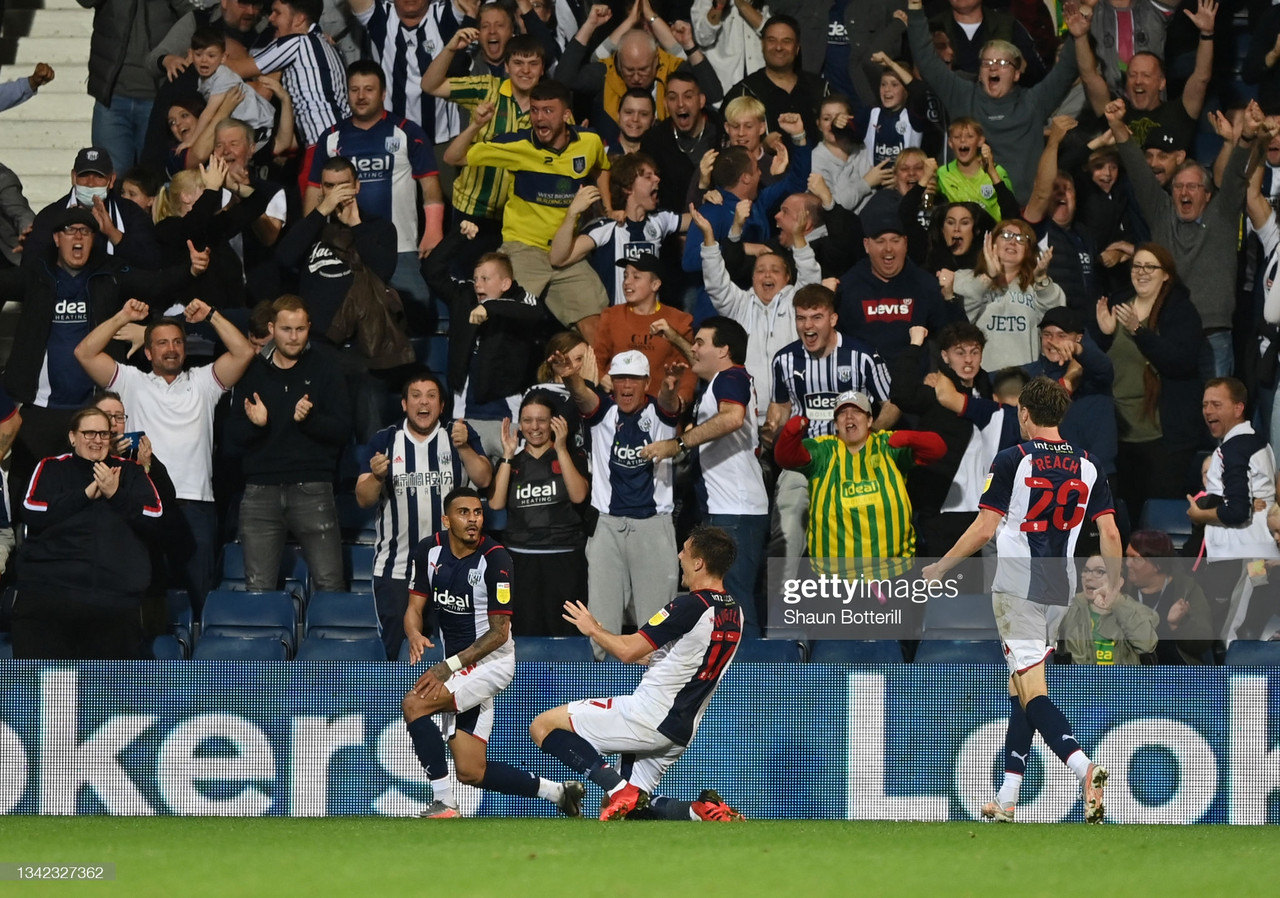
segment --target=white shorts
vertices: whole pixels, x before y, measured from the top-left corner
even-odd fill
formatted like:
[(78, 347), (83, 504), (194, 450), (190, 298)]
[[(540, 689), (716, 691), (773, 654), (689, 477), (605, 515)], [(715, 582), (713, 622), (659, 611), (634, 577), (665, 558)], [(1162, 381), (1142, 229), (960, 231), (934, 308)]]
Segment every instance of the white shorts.
[(1059, 628), (1068, 607), (1038, 603), (1008, 593), (993, 591), (992, 599), (997, 628), (1003, 643), (1006, 662), (1013, 673), (1021, 673), (1044, 661), (1057, 644)]
[(460, 730), (471, 734), (487, 743), (493, 728), (494, 710), (493, 698), (511, 683), (515, 670), (515, 652), (499, 650), (474, 665), (463, 668), (451, 675), (444, 685), (454, 697), (455, 712), (441, 712), (441, 732), (447, 740)]
[(677, 744), (638, 719), (634, 696), (580, 700), (569, 703), (567, 709), (574, 732), (585, 739), (602, 755), (623, 754), (620, 771), (627, 780), (646, 792), (654, 792), (666, 770), (681, 756), (686, 746)]

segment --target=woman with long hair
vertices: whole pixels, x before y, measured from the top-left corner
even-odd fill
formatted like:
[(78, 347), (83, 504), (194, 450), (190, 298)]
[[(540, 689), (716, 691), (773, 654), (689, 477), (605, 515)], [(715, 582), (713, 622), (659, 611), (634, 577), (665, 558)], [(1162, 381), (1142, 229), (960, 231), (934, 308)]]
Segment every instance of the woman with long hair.
[(974, 269), (978, 264), (982, 251), (985, 236), (992, 231), (995, 223), (990, 214), (976, 202), (951, 202), (942, 207), (933, 215), (928, 233), (928, 248), (924, 265), (927, 270), (938, 274), (941, 280), (944, 273), (951, 279), (956, 271), (963, 269)]
[(1147, 498), (1179, 498), (1186, 495), (1193, 459), (1204, 438), (1198, 357), (1203, 339), (1201, 320), (1185, 286), (1180, 283), (1172, 254), (1160, 244), (1146, 243), (1136, 248), (1131, 267), (1132, 293), (1109, 300), (1101, 298), (1095, 311), (1100, 332), (1099, 346), (1111, 357), (1114, 367), (1113, 394), (1117, 411), (1119, 442), (1117, 464), (1121, 495), (1133, 521), (1138, 521)]
[(1065, 304), (1065, 294), (1047, 275), (1052, 249), (1039, 250), (1035, 233), (1030, 224), (1019, 219), (1005, 219), (983, 238), (981, 255), (975, 268), (958, 270), (951, 279), (940, 275), (939, 281), (945, 298), (961, 299), (967, 317), (985, 332), (987, 340), (983, 358), (984, 367), (991, 372), (1005, 367), (1026, 365), (1040, 356), (1039, 324), (1045, 311)]

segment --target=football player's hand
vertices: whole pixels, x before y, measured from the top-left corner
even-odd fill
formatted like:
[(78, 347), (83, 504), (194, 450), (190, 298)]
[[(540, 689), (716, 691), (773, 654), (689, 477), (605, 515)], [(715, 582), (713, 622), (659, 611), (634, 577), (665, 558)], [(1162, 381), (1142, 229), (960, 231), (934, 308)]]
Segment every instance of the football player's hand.
[(563, 618), (574, 626), (584, 635), (590, 636), (599, 630), (600, 625), (585, 605), (578, 601), (564, 602), (564, 611)]

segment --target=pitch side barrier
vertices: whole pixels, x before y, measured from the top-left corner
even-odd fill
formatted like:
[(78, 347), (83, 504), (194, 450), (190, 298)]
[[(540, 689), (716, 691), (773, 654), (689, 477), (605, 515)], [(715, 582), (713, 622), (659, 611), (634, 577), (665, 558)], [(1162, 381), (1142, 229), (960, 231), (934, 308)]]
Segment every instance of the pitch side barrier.
[[(770, 557), (767, 564), (767, 635), (798, 640), (927, 640), (996, 639), (997, 632), (991, 599), (993, 589), (1066, 607), (1074, 601), (1088, 609), (1090, 591), (1107, 582), (1103, 558), (1015, 558), (990, 555), (963, 559), (913, 558), (850, 558)], [(1136, 601), (1156, 610), (1163, 622), (1171, 612), (1178, 618), (1177, 640), (1208, 645), (1213, 641), (1266, 640), (1280, 632), (1280, 560), (1245, 558), (1207, 562), (1177, 557), (1117, 561), (1125, 603)], [(1009, 633), (1011, 638), (1035, 638), (1037, 633)], [(1091, 610), (1111, 614), (1105, 603)]]
[[(0, 664), (0, 812), (25, 814), (208, 815), (413, 815), (431, 798), (399, 713), (401, 697), (420, 671), (402, 663), (101, 662), (74, 664), (27, 661)], [(1007, 708), (1002, 665), (900, 665), (754, 664), (732, 664), (692, 746), (662, 782), (663, 793), (686, 798), (715, 786), (750, 818), (972, 820), (998, 782)], [(1280, 821), (1280, 672), (1181, 667), (1073, 668), (1049, 669), (1050, 688), (1091, 757), (1110, 768), (1106, 819), (1120, 823), (1205, 823), (1274, 824)], [(627, 693), (642, 671), (619, 664), (518, 662), (515, 681), (499, 698), (490, 755), (560, 779), (570, 774), (531, 744), (526, 728), (537, 712), (572, 699)], [(1080, 821), (1078, 790), (1069, 772), (1036, 741), (1019, 805), (1019, 821)], [(479, 793), (463, 786), (459, 793), (465, 813), (491, 816), (546, 816), (547, 803)], [(600, 793), (589, 785), (589, 805)]]

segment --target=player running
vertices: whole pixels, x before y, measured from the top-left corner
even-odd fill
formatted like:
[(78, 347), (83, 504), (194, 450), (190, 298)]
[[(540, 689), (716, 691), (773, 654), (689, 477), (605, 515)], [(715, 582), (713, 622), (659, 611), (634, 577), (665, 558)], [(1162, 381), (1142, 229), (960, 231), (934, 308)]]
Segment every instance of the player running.
[[(429, 599), (438, 620), (447, 658), (422, 673), (401, 704), (414, 749), (431, 782), (434, 800), (419, 816), (434, 818), (458, 818), (460, 814), (452, 794), (445, 753), (446, 735), (459, 782), (506, 794), (542, 798), (554, 803), (566, 816), (581, 817), (582, 782), (551, 782), (505, 763), (486, 760), (486, 749), (494, 719), (494, 697), (512, 681), (515, 670), (515, 645), (509, 633), (513, 604), (512, 562), (507, 550), (482, 534), (483, 512), (478, 492), (469, 487), (457, 487), (445, 497), (443, 506), (445, 530), (419, 543), (413, 557), (413, 580), (404, 625), (410, 645), (410, 662), (416, 664), (433, 644), (424, 633), (423, 613)], [(431, 718), (440, 713), (441, 727)]]
[[(565, 602), (565, 617), (609, 653), (630, 664), (650, 656), (649, 667), (633, 695), (576, 701), (541, 713), (531, 724), (530, 735), (541, 749), (587, 777), (605, 791), (600, 820), (645, 816), (661, 819), (727, 822), (744, 819), (712, 790), (704, 790), (697, 801), (685, 802), (663, 797), (649, 799), (663, 775), (689, 746), (710, 700), (736, 652), (741, 634), (740, 606), (723, 589), (723, 577), (732, 564), (737, 550), (730, 536), (720, 528), (702, 526), (692, 531), (678, 557), (687, 592), (677, 597), (633, 634), (619, 636), (604, 629), (581, 602)], [(602, 754), (622, 753), (626, 778), (603, 759)]]
[(1000, 822), (1012, 822), (1034, 730), (1039, 730), (1046, 745), (1074, 772), (1082, 787), (1086, 822), (1101, 823), (1104, 815), (1103, 790), (1109, 773), (1083, 753), (1065, 716), (1048, 697), (1044, 664), (1057, 639), (1058, 629), (1075, 589), (1074, 547), (1087, 519), (1097, 522), (1109, 579), (1101, 589), (1115, 597), (1120, 591), (1122, 546), (1106, 476), (1087, 454), (1064, 441), (1057, 429), (1071, 401), (1065, 387), (1039, 376), (1022, 388), (1018, 418), (1025, 442), (998, 453), (993, 463), (976, 520), (941, 560), (923, 569), (923, 577), (939, 581), (956, 563), (972, 555), (997, 534), (998, 567), (993, 587), (993, 606), (1009, 669), (1010, 714), (1005, 743), (1006, 774), (995, 800), (983, 806), (981, 816)]

